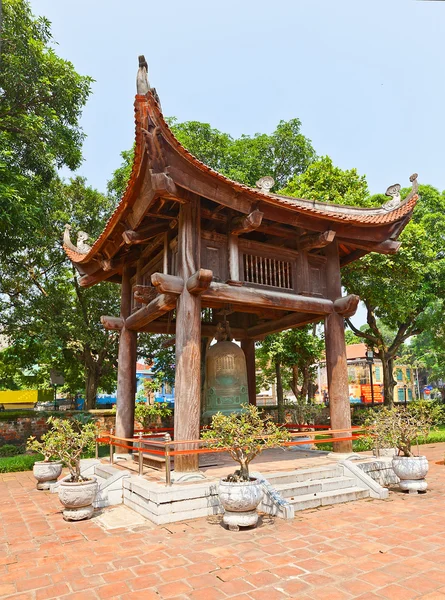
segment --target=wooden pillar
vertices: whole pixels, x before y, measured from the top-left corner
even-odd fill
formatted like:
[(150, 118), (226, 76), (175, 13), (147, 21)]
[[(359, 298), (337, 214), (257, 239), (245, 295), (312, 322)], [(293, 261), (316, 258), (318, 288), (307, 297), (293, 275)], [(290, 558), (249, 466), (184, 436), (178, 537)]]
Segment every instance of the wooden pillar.
[[(326, 359), (330, 413), (331, 429), (351, 428), (351, 419), (346, 351), (344, 328), (344, 318), (334, 311), (325, 318), (325, 335)], [(327, 297), (334, 301), (341, 296), (341, 280), (338, 247), (336, 239), (324, 249), (327, 258), (326, 269)], [(352, 442), (345, 441), (334, 443), (334, 452), (352, 452)], [(351, 434), (343, 433), (336, 437), (346, 437)]]
[[(176, 441), (195, 439), (199, 439), (201, 403), (200, 399), (201, 383), (201, 296), (190, 294), (185, 284), (183, 290), (177, 301), (176, 316), (176, 361), (175, 394), (174, 437)], [(178, 239), (177, 274), (185, 281), (199, 269), (200, 263), (200, 209), (199, 198), (194, 196), (192, 200), (180, 207), (178, 227)], [(198, 455), (193, 456), (179, 456), (175, 458), (175, 471), (180, 472), (198, 471)]]
[(247, 371), (248, 389), (249, 404), (256, 405), (256, 378), (255, 355), (255, 343), (253, 339), (242, 339), (241, 342), (241, 347), (245, 353)]
[[(117, 401), (116, 426), (116, 435), (119, 437), (133, 437), (134, 433), (134, 417), (136, 385), (136, 364), (137, 342), (137, 332), (126, 329), (125, 324), (120, 333), (119, 343), (118, 362)], [(131, 295), (132, 291), (130, 278), (131, 276), (129, 265), (124, 265), (122, 276), (121, 297), (121, 318), (126, 319), (131, 313)], [(123, 454), (126, 451), (122, 449)]]

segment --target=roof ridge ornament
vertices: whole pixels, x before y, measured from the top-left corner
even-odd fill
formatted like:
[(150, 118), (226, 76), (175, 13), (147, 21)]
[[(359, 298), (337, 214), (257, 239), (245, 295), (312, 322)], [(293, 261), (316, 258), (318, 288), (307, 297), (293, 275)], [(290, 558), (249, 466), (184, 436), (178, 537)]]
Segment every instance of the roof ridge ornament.
[(91, 246), (84, 242), (90, 237), (88, 233), (82, 231), (78, 231), (78, 235), (76, 245), (71, 242), (70, 235), (71, 225), (67, 224), (66, 223), (63, 238), (64, 245), (71, 250), (77, 253), (86, 255), (91, 250)]
[(144, 55), (139, 55), (138, 59), (139, 61), (139, 66), (137, 74), (136, 82), (137, 92), (138, 95), (145, 95), (149, 92), (151, 92), (154, 98), (160, 107), (161, 107), (159, 96), (155, 88), (150, 86), (148, 76), (148, 64), (146, 60)]
[[(382, 209), (388, 212), (393, 210), (399, 206), (402, 202), (400, 194), (401, 184), (395, 184), (388, 187), (385, 193), (386, 196), (390, 196), (393, 198), (383, 205)], [(418, 192), (418, 184), (417, 180), (418, 174), (414, 173), (409, 178), (412, 185), (412, 189), (409, 195), (411, 197)]]
[(275, 184), (275, 180), (270, 176), (265, 176), (261, 178), (256, 182), (256, 186), (264, 193), (270, 193), (270, 191)]

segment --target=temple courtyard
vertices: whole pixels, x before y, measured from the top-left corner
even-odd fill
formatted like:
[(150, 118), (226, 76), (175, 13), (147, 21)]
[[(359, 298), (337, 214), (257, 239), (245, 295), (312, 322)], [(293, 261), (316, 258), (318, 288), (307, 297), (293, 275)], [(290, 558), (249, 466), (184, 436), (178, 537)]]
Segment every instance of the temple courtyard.
[(421, 495), (405, 495), (393, 489), (388, 500), (364, 500), (299, 512), (292, 522), (265, 516), (257, 529), (231, 532), (222, 527), (218, 516), (160, 526), (150, 523), (126, 507), (120, 506), (98, 511), (92, 521), (68, 523), (63, 520), (58, 495), (36, 491), (32, 472), (0, 474), (0, 598), (42, 600), (48, 598), (83, 599), (214, 600), (271, 600), (288, 598), (309, 599), (409, 599), (414, 598), (445, 599), (445, 489), (444, 466), (436, 463), (444, 459), (445, 444), (432, 444), (420, 448), (430, 461), (428, 493)]

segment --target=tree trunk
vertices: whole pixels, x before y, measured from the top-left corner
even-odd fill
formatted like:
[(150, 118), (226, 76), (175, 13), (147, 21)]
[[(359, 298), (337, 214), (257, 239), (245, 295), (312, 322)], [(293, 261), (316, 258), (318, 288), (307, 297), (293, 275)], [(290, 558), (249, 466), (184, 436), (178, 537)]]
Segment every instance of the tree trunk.
[(245, 481), (249, 481), (250, 479), (248, 464), (246, 461), (242, 461), (241, 463), (240, 461), (240, 479)]
[(394, 405), (394, 387), (396, 383), (393, 376), (393, 358), (391, 358), (384, 352), (379, 349), (379, 355), (378, 355), (382, 362), (383, 374), (384, 398), (384, 405), (392, 408)]
[(309, 384), (310, 375), (309, 373), (309, 369), (308, 367), (304, 367), (302, 371), (303, 377), (303, 381), (301, 391), (301, 398), (303, 402), (306, 402)]
[(85, 383), (85, 405), (87, 410), (94, 409), (96, 404), (96, 398), (99, 381), (99, 378), (97, 366), (93, 363), (93, 365), (86, 365), (85, 368), (86, 372)]
[(296, 400), (298, 401), (299, 392), (298, 387), (298, 366), (293, 364), (292, 369), (292, 378), (290, 382), (290, 384), (291, 388)]
[(281, 365), (279, 361), (275, 361), (276, 381), (277, 394), (278, 412), (278, 422), (283, 424), (284, 420), (284, 400), (282, 380), (281, 371)]

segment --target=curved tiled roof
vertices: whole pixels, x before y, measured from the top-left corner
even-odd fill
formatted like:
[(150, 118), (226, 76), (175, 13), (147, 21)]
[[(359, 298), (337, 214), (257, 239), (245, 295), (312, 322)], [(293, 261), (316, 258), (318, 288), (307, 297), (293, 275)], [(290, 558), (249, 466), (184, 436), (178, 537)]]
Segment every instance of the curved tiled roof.
[(358, 226), (368, 226), (375, 227), (394, 224), (411, 214), (419, 196), (413, 192), (401, 203), (391, 210), (383, 208), (364, 208), (326, 203), (268, 193), (232, 180), (211, 168), (192, 155), (175, 137), (164, 118), (159, 105), (150, 91), (145, 95), (135, 95), (135, 116), (136, 134), (134, 159), (131, 174), (126, 189), (120, 202), (109, 219), (104, 229), (87, 254), (78, 253), (64, 245), (65, 252), (72, 261), (78, 264), (89, 262), (100, 250), (117, 225), (137, 198), (136, 182), (140, 174), (143, 155), (145, 150), (144, 132), (148, 116), (158, 129), (162, 137), (178, 155), (195, 169), (229, 185), (233, 190), (253, 200), (281, 207), (290, 211), (335, 222), (352, 224)]

